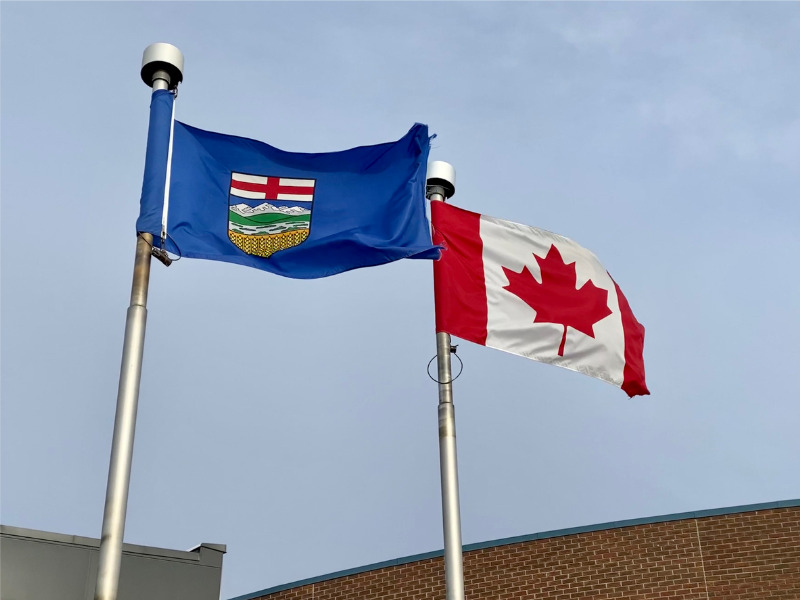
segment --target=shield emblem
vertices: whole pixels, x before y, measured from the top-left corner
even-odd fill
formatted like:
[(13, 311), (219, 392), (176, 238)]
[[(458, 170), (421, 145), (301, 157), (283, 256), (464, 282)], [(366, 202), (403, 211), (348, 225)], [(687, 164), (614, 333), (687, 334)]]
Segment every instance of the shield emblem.
[(245, 253), (266, 258), (279, 251), (299, 245), (309, 237), (315, 185), (315, 180), (245, 174), (233, 172), (231, 178), (229, 197), (229, 213), (228, 238)]

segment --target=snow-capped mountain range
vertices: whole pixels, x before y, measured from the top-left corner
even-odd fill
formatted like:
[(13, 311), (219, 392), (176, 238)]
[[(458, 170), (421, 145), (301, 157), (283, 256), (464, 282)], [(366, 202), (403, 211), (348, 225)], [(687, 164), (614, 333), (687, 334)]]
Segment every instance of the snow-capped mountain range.
[(242, 203), (230, 206), (230, 210), (244, 217), (249, 217), (262, 214), (275, 213), (290, 216), (306, 215), (310, 214), (310, 210), (300, 207), (278, 207), (265, 202), (255, 207), (250, 207), (249, 205)]

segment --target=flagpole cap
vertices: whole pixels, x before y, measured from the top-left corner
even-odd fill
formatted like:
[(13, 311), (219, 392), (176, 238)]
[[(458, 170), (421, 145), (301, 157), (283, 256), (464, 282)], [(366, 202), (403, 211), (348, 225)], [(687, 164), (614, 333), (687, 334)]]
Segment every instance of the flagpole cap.
[(153, 43), (144, 50), (142, 61), (141, 73), (141, 77), (145, 84), (149, 87), (153, 86), (154, 77), (158, 71), (165, 71), (169, 77), (168, 88), (173, 91), (183, 80), (184, 56), (178, 48), (168, 43)]
[(428, 164), (427, 173), (427, 184), (428, 188), (435, 186), (441, 187), (444, 191), (445, 198), (449, 198), (453, 196), (455, 192), (455, 188), (456, 176), (454, 167), (449, 163), (442, 161), (433, 161)]

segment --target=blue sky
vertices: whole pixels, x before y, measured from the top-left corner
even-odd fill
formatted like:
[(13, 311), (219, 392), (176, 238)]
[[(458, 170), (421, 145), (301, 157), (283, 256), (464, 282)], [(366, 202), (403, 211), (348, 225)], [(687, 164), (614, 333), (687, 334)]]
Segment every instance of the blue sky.
[[(437, 134), (430, 158), (452, 162), (459, 174), (455, 205), (557, 232), (593, 250), (617, 281), (646, 329), (645, 358), (651, 397), (631, 399), (603, 382), (464, 342), (458, 348), (466, 369), (455, 387), (464, 543), (615, 520), (800, 497), (799, 314), (800, 190), (800, 6), (796, 3), (195, 3), (1, 3), (0, 105), (1, 429), (0, 519), (4, 524), (97, 537), (100, 531), (125, 316), (129, 296), (150, 93), (138, 75), (143, 48), (156, 40), (176, 44), (187, 58), (176, 117), (199, 128), (258, 139), (287, 151), (324, 152), (399, 139), (415, 121)], [(143, 378), (125, 540), (140, 544), (185, 549), (204, 541), (228, 544), (221, 597), (225, 598), (316, 575), (442, 547), (435, 388), (424, 368), (435, 352), (431, 266), (423, 261), (404, 261), (315, 281), (295, 281), (228, 264), (186, 259), (168, 269), (153, 263)]]

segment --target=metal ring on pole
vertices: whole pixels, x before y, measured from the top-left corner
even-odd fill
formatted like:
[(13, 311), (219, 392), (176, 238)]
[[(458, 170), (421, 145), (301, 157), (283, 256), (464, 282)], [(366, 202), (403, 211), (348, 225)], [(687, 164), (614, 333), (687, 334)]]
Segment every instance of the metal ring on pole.
[(434, 356), (429, 362), (426, 370), (428, 375), (430, 379), (439, 384), (449, 384), (453, 382), (462, 374), (464, 366), (462, 361), (456, 352), (457, 345), (451, 347), (451, 354), (453, 354), (460, 363), (460, 368), (458, 374), (447, 382), (443, 382), (433, 377), (430, 373), (430, 367), (433, 361), (437, 359), (438, 355), (434, 355)]

